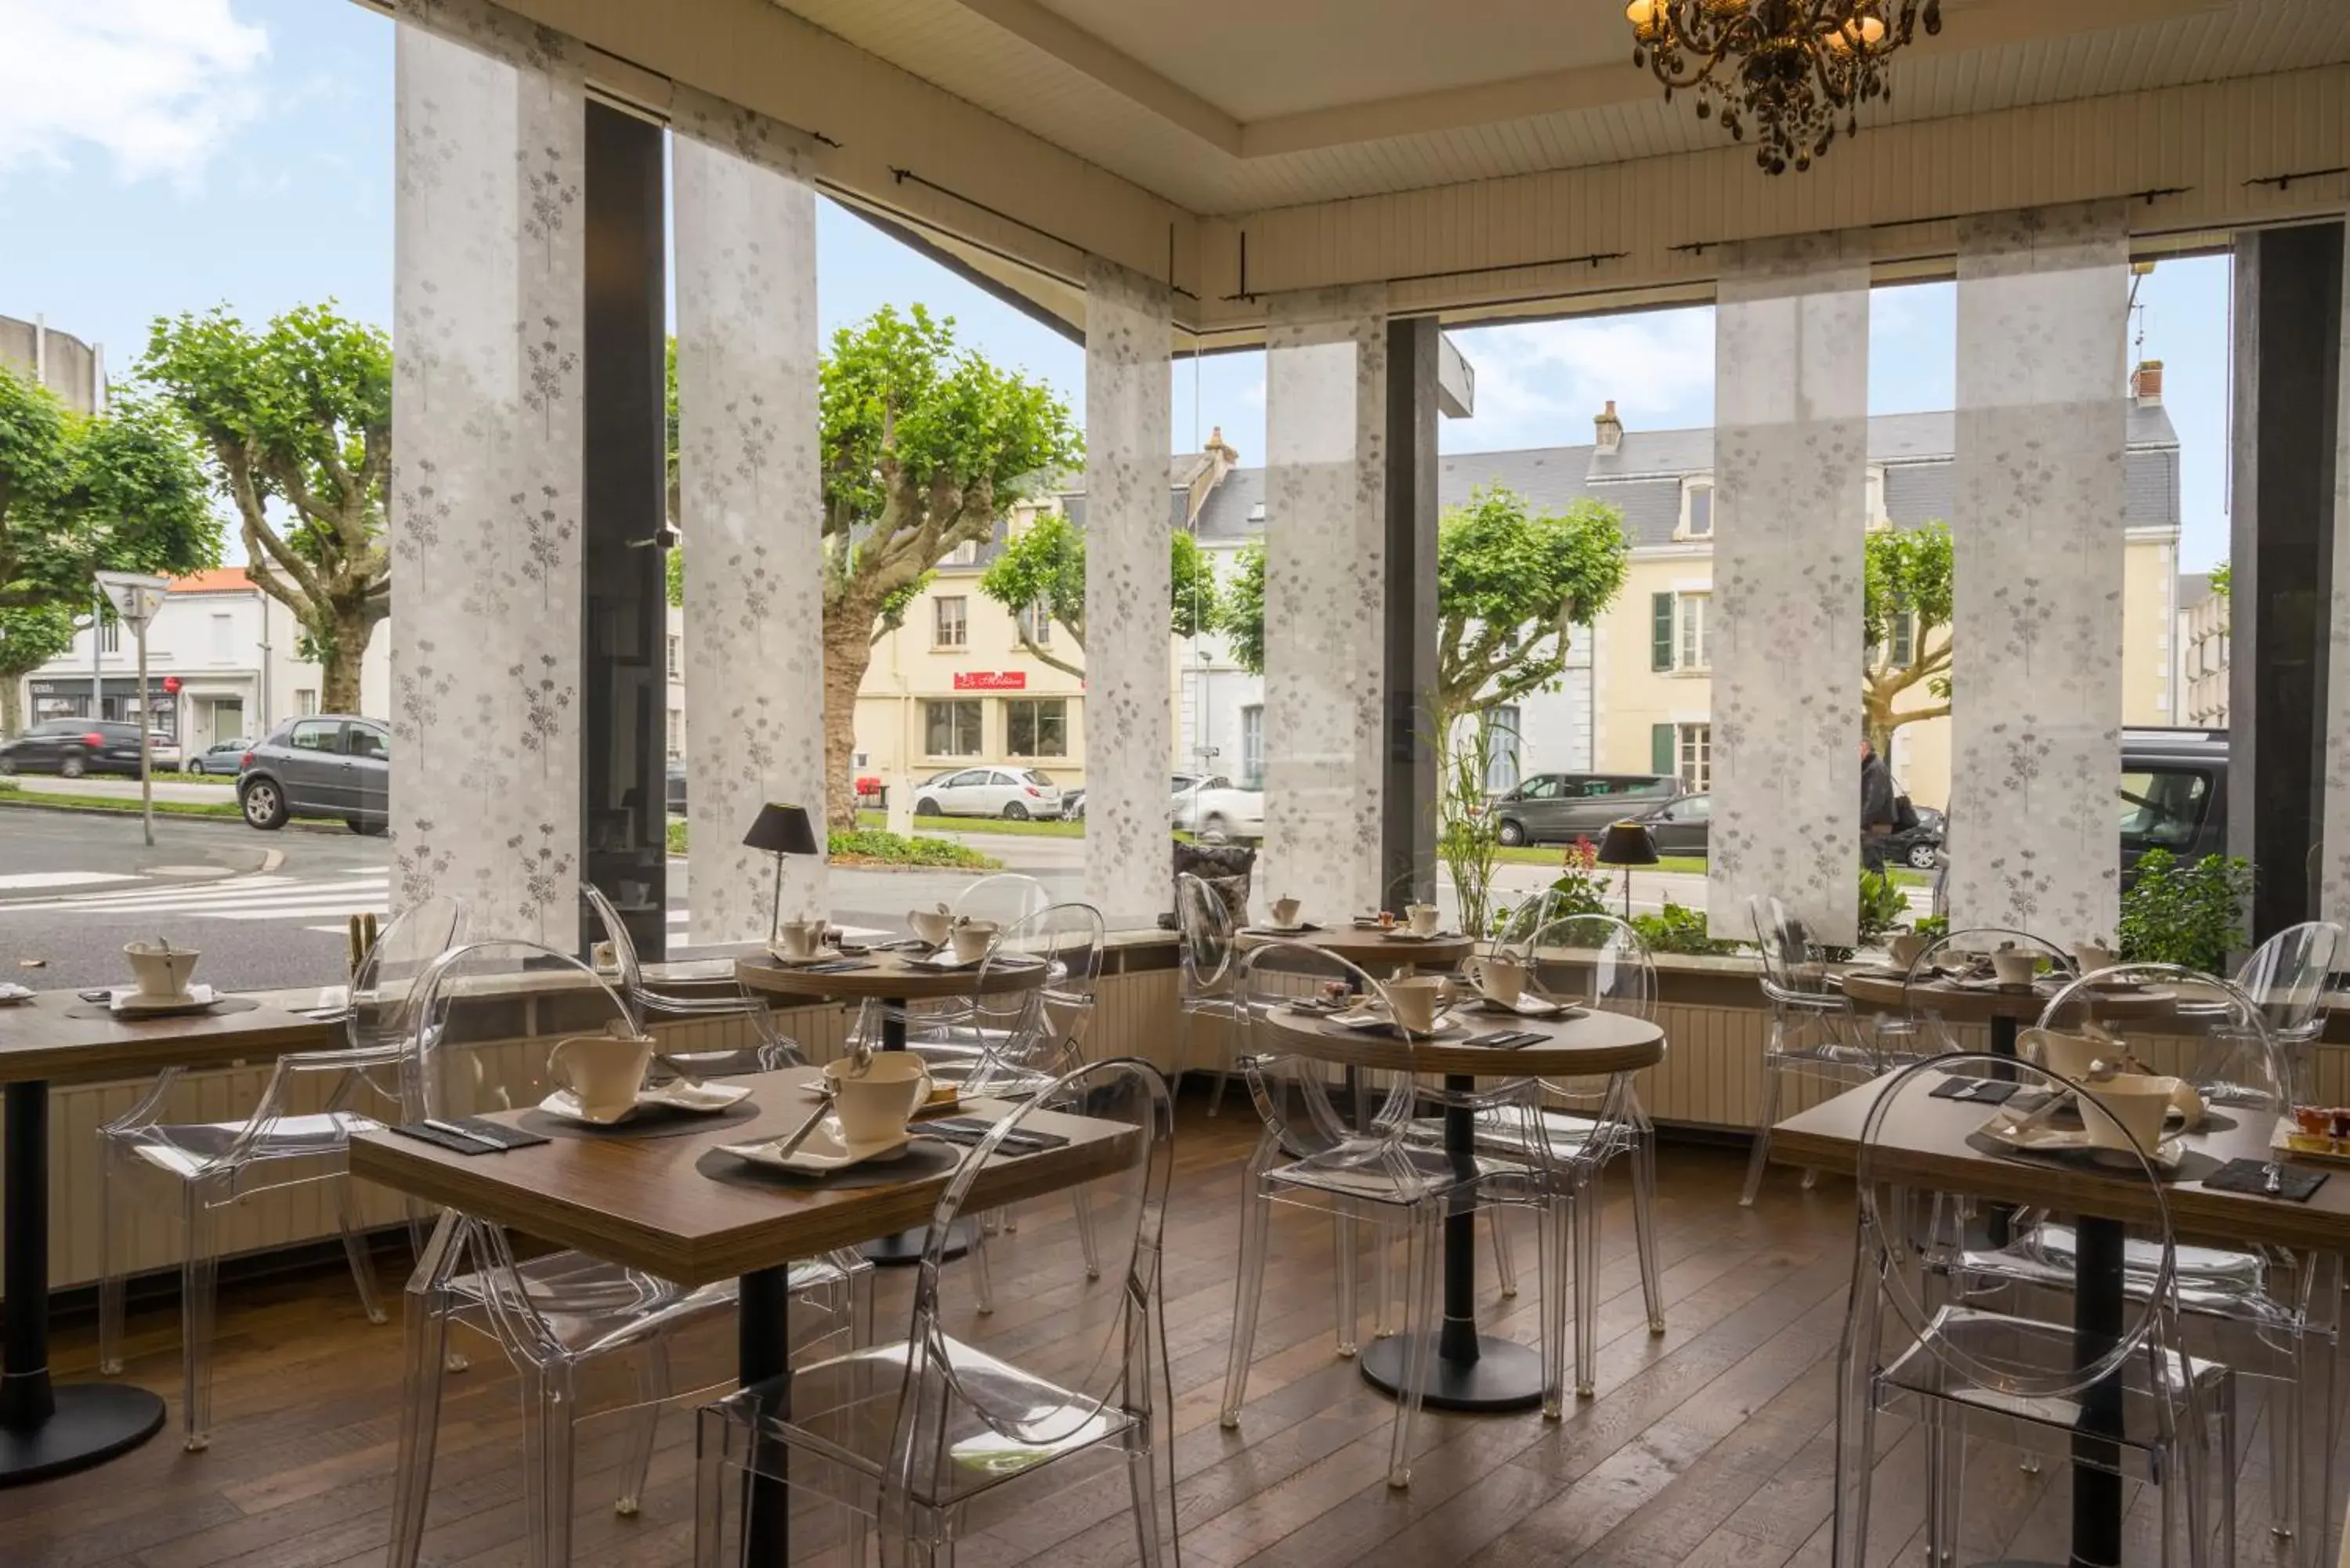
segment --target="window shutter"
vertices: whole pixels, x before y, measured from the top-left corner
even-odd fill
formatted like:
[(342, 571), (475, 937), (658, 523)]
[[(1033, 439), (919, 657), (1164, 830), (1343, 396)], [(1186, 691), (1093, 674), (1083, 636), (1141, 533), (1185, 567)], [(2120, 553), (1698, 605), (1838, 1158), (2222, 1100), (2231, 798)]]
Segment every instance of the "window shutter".
[(1659, 774), (1674, 774), (1677, 770), (1677, 746), (1676, 725), (1668, 722), (1651, 724), (1651, 772)]
[(1652, 594), (1652, 637), (1651, 667), (1653, 671), (1669, 671), (1674, 666), (1674, 597), (1669, 591)]

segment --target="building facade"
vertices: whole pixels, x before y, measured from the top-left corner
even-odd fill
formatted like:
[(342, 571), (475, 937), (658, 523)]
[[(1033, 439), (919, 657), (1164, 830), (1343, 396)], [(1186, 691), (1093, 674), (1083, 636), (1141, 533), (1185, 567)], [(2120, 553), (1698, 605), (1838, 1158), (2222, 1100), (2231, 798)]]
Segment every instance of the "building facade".
[(2229, 722), (2230, 648), (2230, 596), (2215, 590), (2208, 574), (2187, 574), (2178, 579), (2179, 669), (2176, 679), (2182, 694), (2178, 723), (2222, 730)]

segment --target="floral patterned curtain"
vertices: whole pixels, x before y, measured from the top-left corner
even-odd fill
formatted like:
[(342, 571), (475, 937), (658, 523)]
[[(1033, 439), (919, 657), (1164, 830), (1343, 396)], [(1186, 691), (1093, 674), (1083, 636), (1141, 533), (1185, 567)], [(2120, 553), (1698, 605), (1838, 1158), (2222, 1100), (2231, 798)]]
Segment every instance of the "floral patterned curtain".
[(2323, 836), (2312, 872), (2318, 894), (2321, 918), (2350, 925), (2350, 310), (2343, 313), (2342, 379), (2337, 395), (2338, 427), (2333, 504), (2334, 535), (2330, 616)]

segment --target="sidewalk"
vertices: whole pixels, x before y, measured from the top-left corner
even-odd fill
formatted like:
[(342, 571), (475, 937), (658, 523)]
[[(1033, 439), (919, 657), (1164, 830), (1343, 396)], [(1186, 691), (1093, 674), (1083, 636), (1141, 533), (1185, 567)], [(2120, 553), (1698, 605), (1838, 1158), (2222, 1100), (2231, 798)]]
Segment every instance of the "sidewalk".
[[(121, 798), (136, 803), (141, 796), (138, 779), (88, 775), (77, 779), (20, 774), (13, 776), (20, 793), (29, 795), (47, 794), (90, 797)], [(233, 804), (236, 797), (233, 784), (219, 784), (157, 781), (153, 785), (153, 798), (195, 804)]]

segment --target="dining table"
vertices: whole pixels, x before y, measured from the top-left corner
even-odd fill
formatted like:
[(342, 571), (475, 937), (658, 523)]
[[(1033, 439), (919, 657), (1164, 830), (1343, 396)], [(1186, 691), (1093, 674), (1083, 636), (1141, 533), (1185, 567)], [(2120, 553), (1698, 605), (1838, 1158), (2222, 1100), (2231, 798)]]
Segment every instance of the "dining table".
[[(746, 988), (767, 994), (811, 1000), (878, 1001), (892, 1004), (881, 1008), (881, 1050), (901, 1051), (907, 1047), (906, 1002), (954, 1001), (982, 995), (1010, 995), (1041, 988), (1051, 973), (1043, 960), (997, 959), (947, 966), (939, 962), (945, 950), (879, 945), (860, 953), (792, 959), (764, 952), (736, 959), (734, 976)], [(912, 1266), (921, 1262), (927, 1243), (926, 1229), (919, 1227), (868, 1239), (858, 1249), (868, 1261), (881, 1266)], [(944, 1255), (952, 1259), (967, 1251), (969, 1221), (962, 1221)]]
[[(1462, 1037), (1404, 1038), (1391, 1028), (1367, 1032), (1324, 1014), (1275, 1007), (1264, 1015), (1282, 1046), (1299, 1055), (1356, 1070), (1403, 1072), (1442, 1078), (1446, 1093), (1441, 1146), (1457, 1168), (1466, 1173), (1477, 1166), (1476, 1112), (1470, 1102), (1480, 1079), (1590, 1078), (1638, 1071), (1664, 1059), (1665, 1034), (1654, 1022), (1626, 1013), (1573, 1007), (1552, 1018), (1482, 1012), (1473, 1005), (1462, 1010)], [(1538, 1352), (1514, 1341), (1480, 1333), (1475, 1320), (1476, 1214), (1465, 1209), (1448, 1214), (1443, 1223), (1442, 1316), (1421, 1399), (1434, 1407), (1473, 1412), (1514, 1411), (1541, 1404), (1544, 1382)], [(1391, 1395), (1403, 1386), (1408, 1364), (1406, 1340), (1398, 1334), (1364, 1348), (1357, 1362), (1365, 1379)], [(1505, 1030), (1537, 1035), (1536, 1043), (1504, 1049), (1464, 1044), (1461, 1040)]]
[[(2095, 1355), (2123, 1334), (2126, 1311), (2125, 1251), (2130, 1226), (2153, 1226), (2164, 1218), (2140, 1169), (2116, 1170), (2006, 1154), (1975, 1137), (1987, 1116), (1981, 1102), (1934, 1096), (1914, 1087), (1888, 1110), (1870, 1147), (1873, 1178), (1919, 1191), (1968, 1195), (2013, 1206), (2054, 1209), (2075, 1216), (2073, 1325), (2085, 1356)], [(2337, 1170), (2305, 1199), (2215, 1189), (2199, 1179), (2231, 1158), (2268, 1161), (2272, 1127), (2261, 1116), (2232, 1109), (2182, 1135), (2180, 1177), (2163, 1185), (2162, 1203), (2175, 1235), (2235, 1250), (2262, 1245), (2291, 1252), (2309, 1275), (2310, 1334), (2332, 1346), (2340, 1317), (2344, 1253), (2350, 1251), (2350, 1170)], [(2331, 1458), (2334, 1451), (2335, 1355), (2330, 1352), (2308, 1357), (2302, 1382), (2303, 1422), (2295, 1560), (2303, 1564), (2334, 1562), (2325, 1549), (2333, 1527)], [(1862, 1131), (1878, 1096), (1898, 1076), (1863, 1084), (1775, 1125), (1770, 1144), (1773, 1160), (1848, 1176), (1856, 1171)], [(2109, 1568), (2122, 1561), (2123, 1488), (2117, 1474), (2078, 1462), (2074, 1466), (2071, 1560), (2077, 1568)], [(2096, 1437), (2074, 1438), (2094, 1452)]]
[(1275, 941), (1295, 942), (1334, 954), (1365, 970), (1382, 971), (1401, 965), (1418, 969), (1451, 968), (1478, 950), (1477, 940), (1459, 932), (1440, 931), (1429, 937), (1414, 937), (1401, 922), (1390, 928), (1347, 922), (1329, 927), (1308, 925), (1292, 929), (1258, 924), (1242, 928), (1236, 934), (1237, 945), (1243, 950)]
[[(1992, 1054), (2015, 1056), (2021, 1025), (2037, 1023), (2070, 976), (2005, 985), (1993, 980), (1958, 980), (1943, 975), (1914, 978), (1902, 970), (1861, 968), (1844, 971), (1839, 979), (1844, 993), (1856, 1003), (1877, 1012), (1908, 1015), (1932, 1013), (1950, 1023), (1984, 1024)], [(2120, 1023), (2143, 1023), (2160, 1018), (2176, 1002), (2175, 993), (2166, 988), (2140, 986), (2106, 991), (2091, 987), (2079, 994), (2085, 1011), (2101, 1021)]]
[[(788, 1377), (787, 1293), (792, 1264), (926, 1220), (958, 1168), (924, 1167), (901, 1181), (855, 1185), (790, 1179), (738, 1183), (715, 1179), (698, 1166), (718, 1145), (758, 1143), (789, 1135), (807, 1115), (821, 1070), (801, 1065), (729, 1080), (747, 1089), (754, 1116), (704, 1132), (657, 1137), (561, 1138), (494, 1153), (463, 1154), (387, 1129), (359, 1133), (350, 1143), (351, 1173), (425, 1201), (689, 1287), (737, 1280), (737, 1373), (746, 1388)], [(993, 1158), (976, 1174), (964, 1206), (976, 1210), (1016, 1204), (1113, 1173), (1130, 1159), (1130, 1125), (1032, 1109), (1026, 1126), (1069, 1139), (1055, 1148)], [(790, 1511), (779, 1483), (754, 1484), (743, 1561), (763, 1565), (786, 1562)], [(1015, 1109), (1007, 1103), (974, 1097), (961, 1111), (994, 1121)], [(530, 1112), (504, 1110), (482, 1118), (515, 1126)]]
[(20, 1485), (104, 1462), (141, 1444), (161, 1428), (165, 1402), (148, 1389), (110, 1382), (55, 1383), (49, 1366), (49, 1090), (53, 1082), (88, 1082), (151, 1075), (170, 1067), (206, 1068), (340, 1045), (343, 1025), (234, 997), (223, 997), (207, 1011), (159, 1017), (124, 1017), (110, 1012), (108, 1002), (70, 992), (50, 992), (0, 1007), (0, 1128), (5, 1128), (5, 1157), (0, 1158), (0, 1287), (8, 1308), (0, 1344), (0, 1487)]

